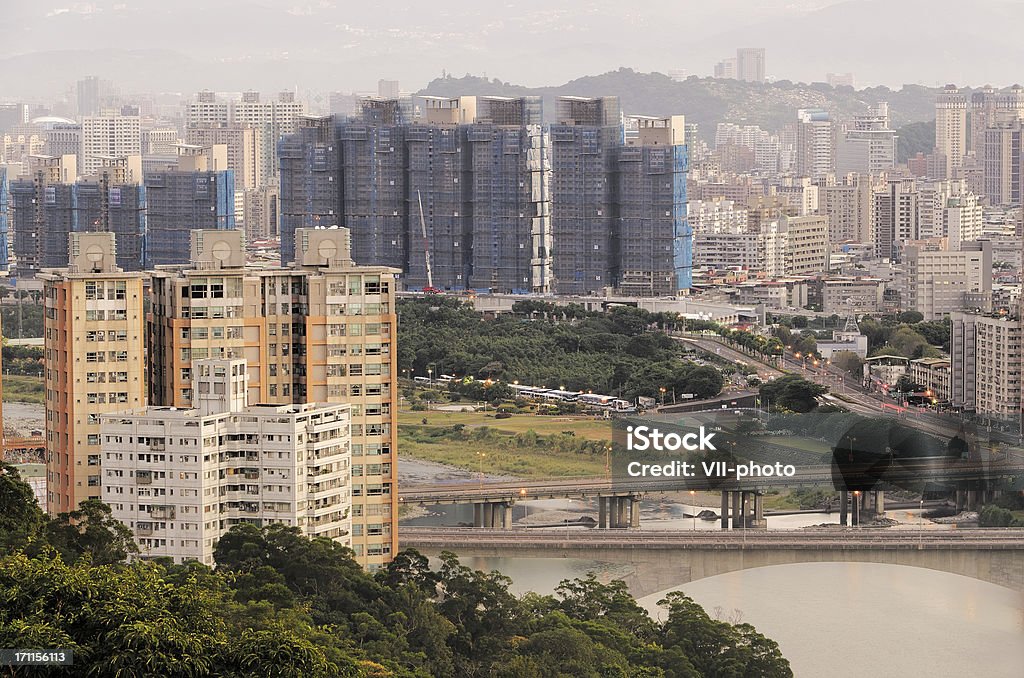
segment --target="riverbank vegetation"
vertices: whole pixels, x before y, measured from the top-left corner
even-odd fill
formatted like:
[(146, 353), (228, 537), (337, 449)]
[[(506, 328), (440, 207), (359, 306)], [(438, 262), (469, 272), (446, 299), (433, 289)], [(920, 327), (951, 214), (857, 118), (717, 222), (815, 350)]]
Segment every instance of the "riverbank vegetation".
[(579, 306), (560, 307), (548, 302), (529, 300), (515, 303), (513, 312), (490, 320), (458, 299), (441, 296), (425, 299), (400, 300), (397, 308), (400, 315), (398, 349), (399, 373), (404, 376), (450, 375), (515, 382), (541, 387), (608, 394), (632, 400), (639, 396), (659, 397), (662, 392), (693, 393), (702, 398), (719, 394), (724, 383), (719, 369), (709, 365), (697, 365), (683, 358), (683, 347), (664, 332), (678, 328), (679, 318), (675, 313), (652, 313), (633, 307), (615, 307), (606, 312), (589, 312)]
[(509, 579), (496, 572), (484, 573), (462, 565), (454, 554), (442, 554), (437, 570), (415, 551), (401, 552), (388, 566), (372, 574), (359, 567), (346, 547), (326, 538), (306, 539), (293, 526), (240, 524), (220, 539), (215, 548), (216, 570), (197, 563), (125, 561), (132, 549), (124, 542), (126, 527), (109, 519), (109, 508), (90, 501), (87, 514), (50, 520), (36, 505), (31, 490), (10, 466), (0, 466), (0, 630), (2, 647), (68, 649), (74, 651), (74, 665), (25, 675), (160, 678), (241, 678), (246, 675), (279, 678), (551, 678), (657, 678), (742, 677), (787, 678), (794, 675), (776, 644), (747, 624), (731, 624), (714, 619), (683, 593), (670, 593), (662, 602), (664, 621), (654, 621), (628, 593), (623, 582), (601, 583), (592, 576), (562, 582), (553, 595), (513, 596)]

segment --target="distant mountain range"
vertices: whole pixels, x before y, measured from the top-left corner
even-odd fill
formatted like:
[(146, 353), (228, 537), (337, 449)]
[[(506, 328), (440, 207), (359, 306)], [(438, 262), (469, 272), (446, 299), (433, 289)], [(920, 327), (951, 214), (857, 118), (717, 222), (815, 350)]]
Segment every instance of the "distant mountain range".
[(392, 0), (386, 5), (325, 0), (173, 0), (2, 0), (4, 37), (0, 45), (0, 97), (52, 97), (88, 74), (118, 83), (126, 91), (190, 92), (204, 88), (235, 91), (252, 88), (268, 91), (296, 88), (318, 92), (368, 90), (381, 78), (398, 79), (412, 89), (443, 72), (486, 74), (536, 86), (563, 82), (580, 73), (599, 73), (626, 66), (645, 72), (679, 70), (701, 75), (742, 46), (765, 46), (767, 74), (776, 80), (824, 81), (827, 72), (852, 72), (861, 83), (923, 83), (934, 86), (949, 82), (1005, 86), (1023, 78), (1024, 44), (1018, 29), (1024, 22), (1024, 3), (1012, 0), (722, 0), (711, 2), (591, 0), (504, 0), (500, 3), (482, 3), (477, 0)]
[(937, 89), (908, 85), (896, 91), (883, 87), (858, 90), (848, 87), (834, 88), (824, 84), (796, 84), (785, 81), (768, 84), (755, 84), (732, 80), (693, 77), (677, 82), (665, 75), (656, 73), (638, 73), (629, 69), (621, 69), (603, 75), (583, 77), (555, 87), (530, 88), (473, 76), (436, 79), (419, 93), (440, 96), (453, 96), (469, 94), (503, 96), (542, 96), (545, 101), (545, 112), (549, 119), (553, 116), (556, 96), (572, 95), (591, 97), (617, 95), (625, 113), (652, 115), (685, 114), (688, 122), (696, 123), (702, 138), (713, 138), (716, 123), (724, 121), (758, 125), (773, 131), (795, 120), (797, 108), (825, 108), (842, 120), (867, 111), (868, 105), (888, 100), (893, 127), (932, 120)]

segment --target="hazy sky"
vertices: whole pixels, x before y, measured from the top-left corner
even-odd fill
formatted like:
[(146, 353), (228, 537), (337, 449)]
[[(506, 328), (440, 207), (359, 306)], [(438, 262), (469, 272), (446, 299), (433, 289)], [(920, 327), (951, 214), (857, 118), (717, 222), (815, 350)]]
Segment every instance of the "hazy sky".
[(507, 0), (428, 0), (384, 2), (329, 0), (97, 0), (0, 0), (4, 38), (0, 45), (0, 98), (51, 91), (92, 73), (130, 87), (164, 92), (199, 88), (296, 87), (330, 90), (371, 90), (379, 77), (399, 79), (405, 89), (418, 89), (445, 71), (457, 75), (471, 73), (531, 86), (552, 85), (625, 66), (645, 71), (681, 70), (699, 76), (710, 75), (715, 62), (734, 53), (736, 46), (766, 46), (768, 75), (779, 80), (823, 81), (827, 72), (853, 72), (859, 84), (959, 83), (1008, 85), (1016, 80), (1024, 49), (1015, 31), (1024, 21), (1024, 3), (1001, 0), (847, 0), (642, 0), (635, 2), (604, 0)]

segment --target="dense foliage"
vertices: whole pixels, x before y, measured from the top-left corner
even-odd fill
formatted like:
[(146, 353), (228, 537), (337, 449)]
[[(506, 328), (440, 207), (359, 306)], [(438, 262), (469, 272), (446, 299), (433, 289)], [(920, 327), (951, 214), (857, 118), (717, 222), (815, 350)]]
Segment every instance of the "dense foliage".
[(399, 305), (399, 372), (421, 376), (447, 374), (514, 381), (534, 386), (611, 394), (631, 399), (641, 396), (657, 397), (662, 392), (693, 393), (700, 397), (714, 396), (722, 389), (722, 374), (715, 367), (695, 365), (680, 358), (680, 345), (660, 330), (673, 329), (681, 322), (675, 314), (653, 313), (631, 307), (615, 307), (607, 313), (590, 313), (578, 306), (560, 307), (541, 301), (517, 302), (513, 314), (489, 320), (455, 298), (439, 296), (431, 299), (403, 300)]
[(655, 623), (627, 592), (622, 582), (602, 584), (593, 577), (562, 582), (554, 596), (512, 596), (506, 576), (472, 570), (445, 553), (436, 572), (416, 551), (402, 552), (384, 569), (372, 575), (358, 566), (348, 549), (326, 538), (308, 539), (292, 527), (239, 525), (216, 544), (217, 571), (196, 563), (124, 562), (124, 526), (110, 521), (108, 509), (98, 502), (52, 526), (33, 501), (32, 492), (9, 466), (0, 469), (0, 646), (12, 648), (56, 647), (74, 650), (74, 667), (28, 670), (18, 675), (172, 678), (264, 676), (274, 678), (419, 678), (436, 677), (554, 678), (558, 676), (601, 678), (789, 677), (792, 673), (776, 644), (745, 624), (733, 625), (712, 619), (693, 600), (674, 592), (661, 603), (667, 610), (667, 620)]
[(810, 381), (796, 374), (788, 374), (764, 383), (760, 386), (760, 395), (770, 408), (777, 411), (787, 411), (799, 413), (805, 413), (814, 410), (817, 405), (817, 397), (827, 392), (827, 387)]

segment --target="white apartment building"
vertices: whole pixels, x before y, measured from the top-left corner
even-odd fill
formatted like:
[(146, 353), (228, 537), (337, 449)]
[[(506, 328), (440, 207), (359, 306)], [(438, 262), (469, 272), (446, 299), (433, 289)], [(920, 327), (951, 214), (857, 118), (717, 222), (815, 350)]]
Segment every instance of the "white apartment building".
[(707, 200), (697, 200), (689, 201), (687, 205), (687, 219), (694, 233), (738, 233), (746, 230), (748, 218), (748, 209), (734, 201), (721, 198), (714, 198)]
[(862, 278), (839, 277), (823, 280), (821, 284), (822, 312), (842, 315), (866, 313), (874, 313), (883, 309), (884, 282), (877, 278)]
[(144, 559), (170, 557), (177, 563), (193, 560), (212, 566), (216, 540), (238, 523), (265, 525), (276, 523), (298, 527), (306, 536), (324, 536), (349, 545), (351, 532), (351, 492), (350, 405), (342, 404), (247, 405), (247, 370), (245, 360), (210, 359), (196, 361), (194, 408), (153, 407), (101, 416), (103, 500), (112, 507), (113, 516), (131, 529)]
[(947, 85), (936, 101), (936, 126), (935, 151), (942, 159), (942, 178), (952, 178), (963, 165), (963, 158), (966, 152), (967, 132), (966, 118), (967, 114), (967, 100), (965, 95), (961, 93), (955, 85)]
[(984, 227), (983, 208), (978, 197), (973, 192), (948, 198), (942, 211), (943, 228), (950, 249), (961, 249), (963, 242), (976, 241), (982, 237)]
[(93, 175), (103, 164), (103, 158), (136, 156), (142, 153), (141, 130), (140, 116), (106, 115), (85, 117), (82, 122), (82, 148), (80, 156), (80, 169), (83, 175)]

